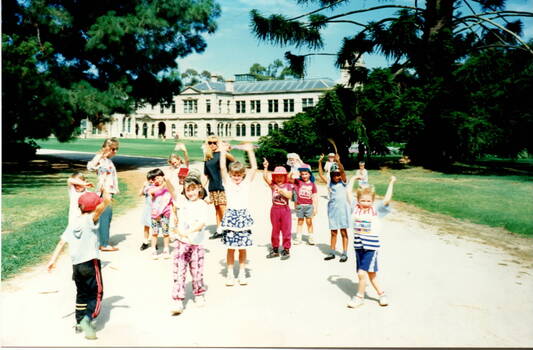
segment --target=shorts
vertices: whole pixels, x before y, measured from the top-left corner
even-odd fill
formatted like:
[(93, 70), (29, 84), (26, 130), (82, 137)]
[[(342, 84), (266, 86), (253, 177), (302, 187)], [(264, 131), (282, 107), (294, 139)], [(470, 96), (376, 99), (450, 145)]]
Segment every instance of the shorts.
[(378, 251), (374, 250), (355, 249), (355, 253), (356, 259), (357, 270), (361, 270), (369, 272), (378, 272)]
[(296, 209), (296, 217), (299, 218), (312, 218), (313, 214), (314, 208), (312, 204), (297, 204)]
[(157, 236), (160, 234), (164, 236), (168, 236), (169, 234), (169, 226), (170, 218), (164, 216), (157, 220), (153, 218), (151, 220), (152, 236)]
[(226, 198), (225, 191), (210, 191), (209, 194), (210, 199), (216, 207), (217, 206), (222, 205), (226, 205), (227, 201)]

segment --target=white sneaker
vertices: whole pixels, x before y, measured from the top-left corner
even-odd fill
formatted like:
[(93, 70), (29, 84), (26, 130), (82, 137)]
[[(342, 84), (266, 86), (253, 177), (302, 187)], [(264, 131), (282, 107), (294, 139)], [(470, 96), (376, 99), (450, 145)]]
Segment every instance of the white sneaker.
[(233, 276), (232, 275), (228, 273), (228, 277), (227, 275), (225, 285), (228, 286), (233, 286), (235, 284), (235, 280)]
[(384, 293), (379, 296), (379, 305), (382, 306), (387, 306), (389, 304), (388, 301), (387, 297), (386, 297), (385, 293)]
[(364, 304), (364, 301), (363, 297), (362, 297), (355, 295), (357, 296), (353, 296), (351, 300), (347, 303), (347, 307), (352, 308), (356, 308)]
[(170, 258), (170, 254), (168, 250), (164, 250), (162, 253), (162, 257), (165, 259), (169, 259)]
[(181, 300), (175, 300), (173, 306), (172, 304), (171, 313), (173, 315), (178, 315), (182, 313), (184, 309), (183, 301)]
[(314, 239), (312, 235), (309, 235), (308, 238), (308, 244), (311, 245), (315, 245), (315, 243)]
[(152, 250), (151, 257), (154, 261), (155, 260), (159, 259), (159, 256), (156, 250), (154, 250), (153, 252)]
[(202, 295), (195, 296), (194, 300), (195, 304), (199, 307), (203, 307), (204, 306), (206, 301), (205, 300), (205, 295), (202, 294)]
[(247, 285), (248, 283), (248, 278), (245, 273), (242, 273), (242, 275), (239, 275), (238, 280), (240, 285)]

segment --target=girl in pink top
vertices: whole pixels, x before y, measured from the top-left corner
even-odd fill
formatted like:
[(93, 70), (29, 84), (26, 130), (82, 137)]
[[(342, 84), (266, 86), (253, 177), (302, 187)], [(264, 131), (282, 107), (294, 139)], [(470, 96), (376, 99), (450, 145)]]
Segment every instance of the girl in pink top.
[(280, 247), (279, 235), (281, 231), (283, 242), (283, 249), (281, 252), (281, 259), (285, 260), (290, 257), (291, 237), (291, 228), (292, 224), (291, 213), (289, 206), (289, 200), (292, 196), (292, 186), (288, 181), (288, 175), (287, 171), (282, 165), (275, 168), (270, 177), (268, 173), (268, 168), (269, 162), (264, 157), (263, 168), (264, 166), (263, 177), (264, 181), (268, 184), (272, 192), (272, 205), (270, 213), (270, 217), (272, 225), (272, 229), (271, 238), (272, 248), (267, 258), (280, 257), (279, 247)]
[(151, 241), (152, 255), (153, 260), (158, 258), (156, 245), (159, 234), (163, 235), (163, 241), (164, 245), (163, 252), (163, 257), (166, 259), (170, 258), (169, 249), (170, 238), (169, 237), (169, 225), (171, 212), (174, 211), (173, 199), (173, 195), (165, 185), (165, 179), (163, 171), (157, 168), (148, 172), (147, 177), (153, 186), (146, 191), (152, 197), (151, 210), (151, 217), (152, 237)]

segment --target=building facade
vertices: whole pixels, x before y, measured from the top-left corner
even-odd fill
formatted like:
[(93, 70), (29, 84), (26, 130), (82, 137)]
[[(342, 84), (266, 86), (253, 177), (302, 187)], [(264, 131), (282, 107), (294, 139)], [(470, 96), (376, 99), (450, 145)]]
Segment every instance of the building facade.
[(111, 122), (100, 128), (93, 127), (88, 121), (82, 125), (85, 137), (163, 138), (202, 139), (211, 134), (217, 135), (223, 138), (251, 141), (255, 141), (261, 136), (268, 135), (271, 131), (282, 127), (282, 123), (296, 114), (316, 105), (322, 94), (335, 86), (335, 82), (329, 79), (276, 80), (260, 81), (251, 81), (247, 75), (238, 75), (236, 81), (217, 82), (213, 80), (186, 87), (179, 95), (175, 96), (170, 106), (156, 105), (147, 105), (137, 109), (134, 114), (126, 115), (114, 114)]

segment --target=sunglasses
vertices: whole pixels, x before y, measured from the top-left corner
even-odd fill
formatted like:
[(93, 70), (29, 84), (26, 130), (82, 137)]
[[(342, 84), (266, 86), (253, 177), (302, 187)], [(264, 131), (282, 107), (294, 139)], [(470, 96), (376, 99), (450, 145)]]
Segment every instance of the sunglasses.
[(116, 152), (116, 150), (117, 152), (119, 148), (111, 148), (111, 150)]
[(208, 143), (207, 141), (208, 145), (215, 145), (218, 143), (215, 141), (208, 141)]

